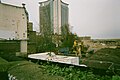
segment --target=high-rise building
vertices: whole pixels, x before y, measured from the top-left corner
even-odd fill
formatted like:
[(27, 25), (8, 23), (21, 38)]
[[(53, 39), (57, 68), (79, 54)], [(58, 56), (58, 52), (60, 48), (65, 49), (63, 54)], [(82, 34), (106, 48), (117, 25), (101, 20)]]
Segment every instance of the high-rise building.
[(68, 10), (69, 10), (68, 8), (68, 4), (63, 2), (60, 0), (47, 0), (49, 1), (40, 2), (40, 8), (39, 6), (40, 16), (40, 31), (42, 35), (57, 34), (62, 35), (60, 34), (64, 33), (64, 26), (68, 25), (68, 13), (69, 15)]

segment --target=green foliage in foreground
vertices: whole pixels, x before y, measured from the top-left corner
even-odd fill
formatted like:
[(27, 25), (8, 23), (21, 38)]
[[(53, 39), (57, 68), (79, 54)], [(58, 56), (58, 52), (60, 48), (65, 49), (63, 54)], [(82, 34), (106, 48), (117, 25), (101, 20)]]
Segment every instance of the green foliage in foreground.
[(0, 64), (6, 63), (8, 62), (4, 59), (0, 57)]
[(3, 72), (7, 70), (7, 67), (8, 63), (7, 65), (8, 62), (2, 58), (0, 56), (0, 72)]
[(73, 66), (61, 66), (57, 64), (53, 64), (49, 63), (49, 64), (41, 62), (40, 61), (40, 65), (35, 64), (27, 61), (21, 61), (9, 62), (9, 63), (3, 59), (1, 58), (0, 60), (2, 64), (0, 64), (0, 71), (9, 71), (7, 72), (15, 76), (16, 76), (17, 79), (21, 79), (22, 77), (22, 80), (65, 80), (63, 79), (68, 80), (120, 80), (120, 76), (116, 75), (115, 75), (111, 77), (106, 75), (102, 76), (93, 74), (91, 71), (81, 71), (80, 68), (77, 68)]
[(81, 71), (80, 69), (76, 68), (73, 66), (65, 67), (61, 67), (57, 65), (51, 64), (45, 65), (47, 64), (42, 64), (42, 65), (45, 69), (48, 74), (49, 72), (49, 75), (54, 75), (59, 76), (57, 75), (64, 77), (65, 79), (66, 80), (120, 80), (120, 76), (115, 76), (111, 77), (106, 75), (102, 76), (93, 74), (91, 71)]
[(14, 76), (19, 80), (63, 80), (65, 79), (59, 76), (49, 75), (47, 73), (46, 74), (44, 69), (43, 69), (38, 65), (34, 63), (26, 61), (15, 61), (17, 62), (12, 62), (9, 64), (8, 73), (12, 74)]

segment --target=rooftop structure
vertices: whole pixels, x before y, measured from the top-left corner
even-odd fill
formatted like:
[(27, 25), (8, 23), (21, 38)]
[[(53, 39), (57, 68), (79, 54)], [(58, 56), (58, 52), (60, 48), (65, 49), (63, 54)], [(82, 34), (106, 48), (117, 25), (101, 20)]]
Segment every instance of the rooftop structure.
[(20, 41), (20, 52), (25, 52), (26, 54), (27, 50), (27, 34), (28, 18), (28, 14), (25, 7), (25, 4), (22, 4), (22, 7), (9, 4), (4, 3), (0, 3), (0, 37), (1, 39), (5, 39), (9, 41), (10, 40), (16, 40)]
[(23, 4), (23, 7), (21, 7), (9, 4), (1, 3), (0, 4), (0, 38), (7, 39), (7, 40), (12, 39), (19, 40), (23, 40), (27, 39), (27, 28), (28, 14), (26, 11), (25, 6), (25, 4)]

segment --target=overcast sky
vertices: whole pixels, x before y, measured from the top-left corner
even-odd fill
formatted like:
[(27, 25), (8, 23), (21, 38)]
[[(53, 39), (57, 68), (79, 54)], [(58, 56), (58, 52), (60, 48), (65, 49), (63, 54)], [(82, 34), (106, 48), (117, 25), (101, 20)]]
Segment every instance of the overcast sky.
[[(78, 34), (80, 36), (91, 36), (93, 38), (120, 38), (120, 0), (63, 0), (63, 2), (65, 2), (69, 4), (69, 24), (74, 27), (72, 28), (71, 28), (73, 32)], [(32, 21), (34, 24), (34, 30), (39, 30), (39, 6), (38, 2), (45, 1), (43, 0), (2, 0), (2, 2), (18, 5), (20, 5), (24, 2), (29, 13), (30, 21)]]

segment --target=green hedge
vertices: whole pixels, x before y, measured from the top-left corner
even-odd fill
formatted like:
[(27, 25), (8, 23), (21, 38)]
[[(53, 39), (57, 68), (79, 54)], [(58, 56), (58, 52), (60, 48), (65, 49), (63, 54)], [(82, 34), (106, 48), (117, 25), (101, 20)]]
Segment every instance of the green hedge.
[(4, 59), (0, 57), (0, 72), (4, 72), (7, 71), (8, 62)]
[(25, 61), (18, 61), (16, 62), (11, 62), (9, 66), (8, 73), (11, 74), (17, 78), (15, 79), (22, 80), (64, 80), (62, 77), (58, 76), (56, 76), (48, 75), (46, 71), (38, 65), (31, 62)]
[(5, 79), (7, 79), (6, 72), (10, 73), (9, 74), (14, 76), (15, 77), (17, 78), (15, 79), (22, 80), (63, 80), (65, 79), (59, 76), (50, 75), (45, 71), (46, 70), (41, 67), (40, 66), (40, 65), (30, 62), (26, 61), (18, 61), (8, 62), (2, 58), (0, 56), (0, 74), (1, 72), (0, 76), (4, 75), (2, 74), (5, 73), (5, 76), (1, 77), (2, 80)]
[(4, 59), (9, 62), (14, 61), (24, 61), (25, 59), (21, 57), (17, 57), (15, 52), (10, 52), (12, 53), (6, 52), (4, 53), (0, 53), (0, 57)]
[(6, 60), (0, 57), (0, 64), (8, 63)]

